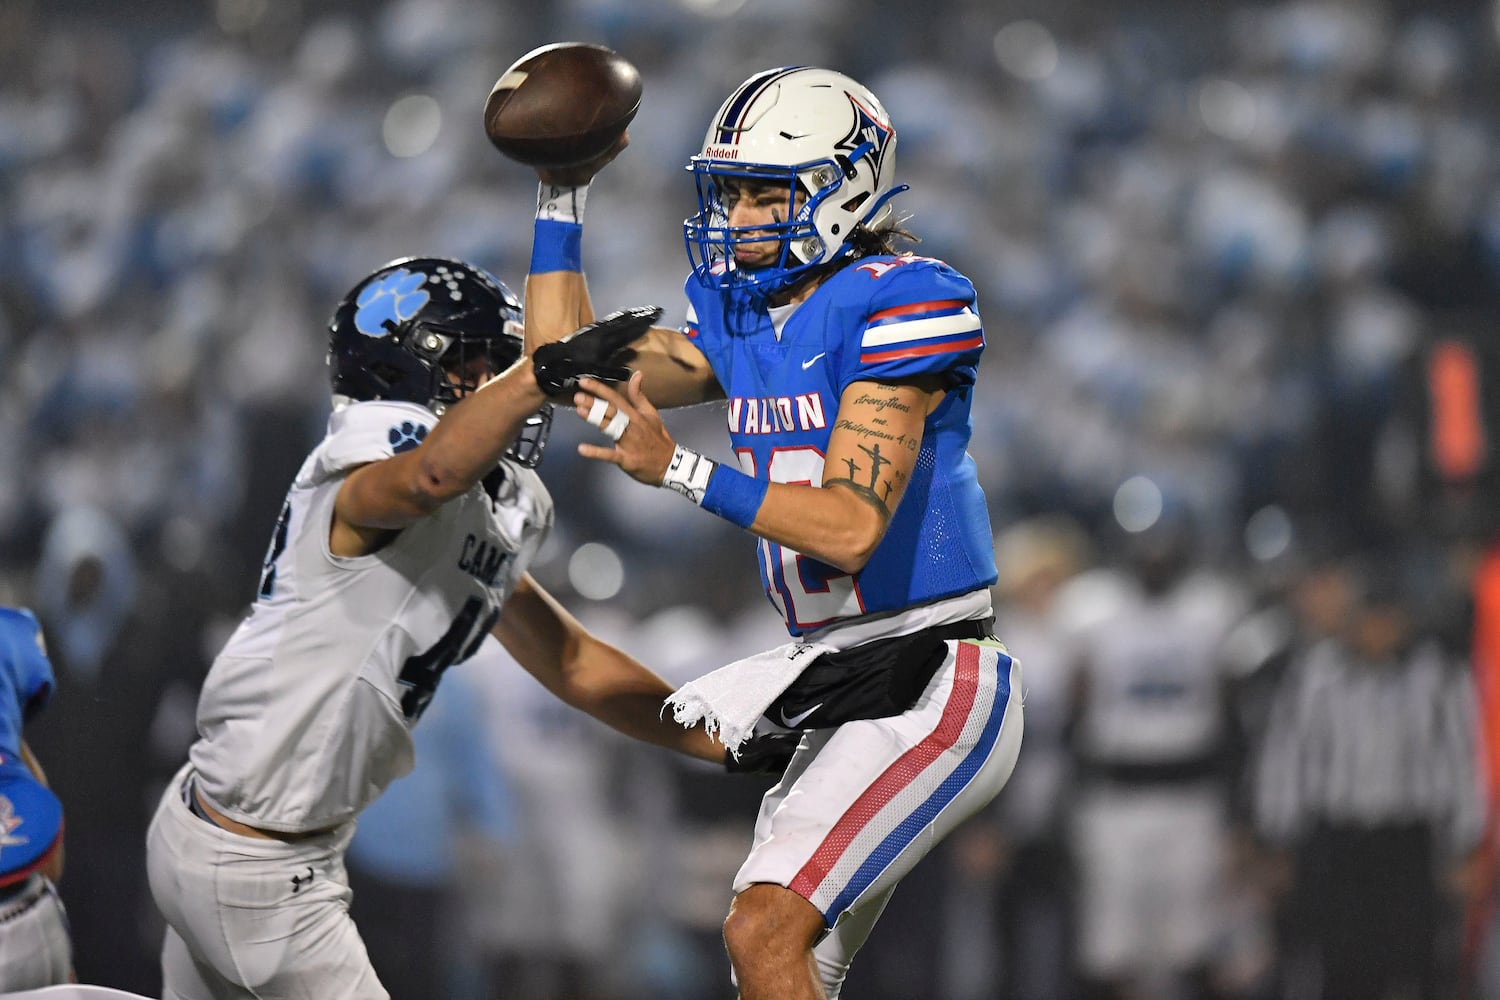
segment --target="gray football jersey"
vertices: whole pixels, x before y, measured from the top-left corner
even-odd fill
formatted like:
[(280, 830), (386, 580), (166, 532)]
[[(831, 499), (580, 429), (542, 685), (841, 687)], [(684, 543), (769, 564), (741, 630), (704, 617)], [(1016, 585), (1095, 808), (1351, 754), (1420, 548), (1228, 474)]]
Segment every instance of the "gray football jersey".
[(1168, 593), (1152, 599), (1128, 583), (1120, 589), (1120, 600), (1084, 634), (1084, 669), (1087, 675), (1086, 694), (1078, 722), (1078, 743), (1089, 759), (1108, 764), (1177, 764), (1215, 752), (1224, 736), (1222, 703), (1224, 678), (1218, 653), (1223, 637), (1242, 612), (1243, 602), (1236, 586), (1204, 574), (1185, 579)]
[(414, 764), (411, 732), (447, 667), (472, 655), (544, 539), (553, 519), (552, 500), (535, 473), (508, 460), (494, 500), (480, 485), (400, 533), (380, 551), (357, 558), (336, 557), (328, 548), (334, 501), (345, 475), (354, 468), (416, 446), (438, 419), (426, 408), (406, 403), (362, 402), (335, 411), (323, 442), (307, 457), (287, 496), (269, 546), (256, 602), (215, 660), (201, 690), (197, 720), (199, 738), (189, 751), (201, 794), (224, 814), (255, 827), (291, 832), (319, 829), (350, 819)]

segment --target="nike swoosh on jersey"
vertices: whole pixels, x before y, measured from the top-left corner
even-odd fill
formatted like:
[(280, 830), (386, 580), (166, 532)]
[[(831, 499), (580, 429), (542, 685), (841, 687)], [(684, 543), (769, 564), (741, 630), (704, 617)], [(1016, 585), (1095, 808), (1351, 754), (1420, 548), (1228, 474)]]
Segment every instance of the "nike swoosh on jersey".
[(809, 369), (812, 365), (825, 356), (827, 352), (826, 351), (818, 354), (802, 362), (801, 366), (803, 370)]
[(781, 713), (781, 720), (783, 725), (789, 729), (795, 729), (815, 712), (822, 707), (823, 703), (819, 703), (811, 708), (794, 716), (788, 717), (783, 709)]

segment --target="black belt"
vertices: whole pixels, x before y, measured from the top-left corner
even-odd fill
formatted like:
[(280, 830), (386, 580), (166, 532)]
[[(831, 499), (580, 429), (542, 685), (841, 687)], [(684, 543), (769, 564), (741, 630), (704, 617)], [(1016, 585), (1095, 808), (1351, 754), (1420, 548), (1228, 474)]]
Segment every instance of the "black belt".
[(7, 903), (23, 895), (33, 887), (33, 875), (29, 875), (12, 883), (0, 887), (0, 904)]
[(909, 711), (947, 656), (946, 641), (991, 638), (995, 619), (988, 617), (929, 627), (907, 634), (872, 640), (845, 650), (825, 653), (812, 662), (770, 705), (765, 714), (774, 724), (788, 729), (831, 728), (851, 721), (891, 717)]
[(995, 639), (994, 632), (995, 618), (990, 616), (983, 619), (975, 619), (944, 625), (934, 626), (923, 631), (937, 638), (945, 640), (986, 639)]

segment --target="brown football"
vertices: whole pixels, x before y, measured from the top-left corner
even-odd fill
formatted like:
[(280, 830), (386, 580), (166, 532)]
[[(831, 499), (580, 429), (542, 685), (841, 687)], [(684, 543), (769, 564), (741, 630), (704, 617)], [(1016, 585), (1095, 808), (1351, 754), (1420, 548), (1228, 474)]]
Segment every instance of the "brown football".
[(488, 96), (484, 112), (485, 131), (493, 145), (509, 158), (530, 166), (568, 166), (583, 163), (609, 150), (629, 125), (639, 108), (642, 91), (641, 77), (635, 66), (607, 46), (563, 41), (543, 46), (521, 57), (501, 75)]

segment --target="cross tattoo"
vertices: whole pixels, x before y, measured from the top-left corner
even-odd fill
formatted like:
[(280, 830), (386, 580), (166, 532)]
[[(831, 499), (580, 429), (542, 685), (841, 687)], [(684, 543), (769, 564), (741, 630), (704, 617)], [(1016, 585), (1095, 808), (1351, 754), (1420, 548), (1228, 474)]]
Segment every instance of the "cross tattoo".
[[(879, 470), (883, 465), (890, 464), (891, 460), (881, 457), (879, 444), (877, 443), (868, 448), (861, 444), (858, 448), (871, 457), (872, 465), (871, 480), (869, 486), (873, 491), (879, 478)], [(851, 478), (853, 467), (851, 462)]]

